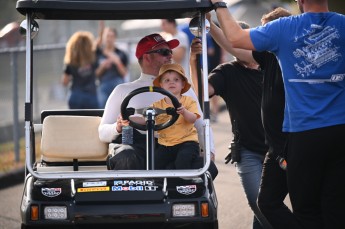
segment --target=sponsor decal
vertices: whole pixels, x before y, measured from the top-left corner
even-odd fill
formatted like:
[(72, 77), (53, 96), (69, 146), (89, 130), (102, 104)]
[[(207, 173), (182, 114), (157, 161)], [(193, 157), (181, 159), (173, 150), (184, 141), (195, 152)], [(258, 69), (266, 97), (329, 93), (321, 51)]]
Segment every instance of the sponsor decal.
[(130, 186), (126, 187), (120, 186), (112, 186), (112, 191), (142, 191), (144, 190), (143, 186)]
[(159, 186), (145, 186), (145, 191), (156, 191), (158, 187)]
[(77, 192), (99, 192), (110, 191), (110, 187), (88, 187), (86, 188), (79, 188), (78, 187)]
[(152, 180), (115, 180), (114, 182), (114, 186), (112, 186), (112, 191), (156, 191), (158, 188), (158, 186), (154, 186), (154, 181)]
[(106, 186), (107, 182), (106, 184), (106, 181), (100, 181), (96, 182), (83, 182), (83, 187), (95, 187)]
[(42, 188), (41, 191), (42, 194), (47, 197), (55, 197), (60, 195), (62, 190), (61, 188)]
[(118, 185), (122, 186), (129, 185), (153, 185), (154, 183), (154, 181), (150, 180), (115, 180), (114, 183), (114, 185)]
[(185, 195), (189, 195), (194, 193), (194, 191), (195, 193), (197, 189), (196, 185), (187, 185), (183, 186), (176, 186), (176, 188), (177, 192), (178, 192)]

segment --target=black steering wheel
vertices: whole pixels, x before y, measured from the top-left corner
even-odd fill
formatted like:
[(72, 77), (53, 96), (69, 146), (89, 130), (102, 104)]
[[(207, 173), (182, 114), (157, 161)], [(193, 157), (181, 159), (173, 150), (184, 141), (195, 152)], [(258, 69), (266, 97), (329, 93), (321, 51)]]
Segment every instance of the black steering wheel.
[(170, 126), (175, 123), (179, 116), (176, 111), (178, 107), (182, 106), (181, 105), (175, 96), (169, 92), (164, 89), (163, 89), (159, 87), (150, 86), (146, 87), (142, 87), (134, 90), (127, 95), (124, 99), (121, 105), (121, 114), (123, 119), (125, 120), (129, 120), (129, 125), (133, 127), (134, 128), (145, 131), (147, 130), (147, 126), (143, 124), (140, 124), (134, 121), (129, 119), (129, 116), (133, 115), (135, 113), (135, 109), (131, 107), (127, 108), (129, 101), (136, 95), (146, 92), (156, 92), (165, 95), (171, 99), (173, 106), (173, 108), (168, 108), (164, 110), (161, 109), (148, 107), (143, 109), (143, 112), (145, 112), (149, 109), (153, 109), (154, 110), (156, 114), (161, 114), (165, 113), (169, 115), (171, 115), (171, 119), (164, 123), (160, 124), (154, 126), (154, 130), (161, 130), (166, 128)]

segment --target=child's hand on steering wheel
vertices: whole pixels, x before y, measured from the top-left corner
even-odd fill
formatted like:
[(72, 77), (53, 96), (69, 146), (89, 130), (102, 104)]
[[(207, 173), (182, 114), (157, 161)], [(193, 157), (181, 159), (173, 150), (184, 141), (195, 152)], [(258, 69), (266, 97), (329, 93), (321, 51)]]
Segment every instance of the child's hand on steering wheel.
[(184, 114), (186, 110), (184, 106), (179, 106), (181, 107), (177, 108), (176, 113), (179, 114), (184, 115)]

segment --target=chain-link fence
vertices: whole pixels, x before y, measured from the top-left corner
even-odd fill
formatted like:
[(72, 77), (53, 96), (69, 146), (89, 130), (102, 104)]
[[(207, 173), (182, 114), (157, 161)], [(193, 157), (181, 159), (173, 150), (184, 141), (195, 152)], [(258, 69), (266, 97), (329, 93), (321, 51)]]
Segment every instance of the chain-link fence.
[[(0, 49), (0, 110), (2, 111), (0, 114), (0, 142), (12, 141), (16, 131), (19, 138), (24, 132), (23, 126), (24, 116), (25, 90), (25, 47), (16, 47), (12, 48)], [(40, 111), (48, 109), (60, 109), (68, 107), (67, 100), (69, 89), (63, 86), (60, 82), (61, 76), (63, 72), (63, 59), (65, 51), (65, 44), (51, 44), (47, 45), (34, 46), (33, 59), (33, 87), (34, 91), (33, 98), (33, 111), (34, 119), (38, 120), (40, 116)], [(128, 54), (130, 60), (129, 69), (128, 80), (132, 80), (139, 76), (139, 66), (134, 56), (134, 52), (138, 39), (125, 40), (127, 41), (118, 41), (118, 46)]]

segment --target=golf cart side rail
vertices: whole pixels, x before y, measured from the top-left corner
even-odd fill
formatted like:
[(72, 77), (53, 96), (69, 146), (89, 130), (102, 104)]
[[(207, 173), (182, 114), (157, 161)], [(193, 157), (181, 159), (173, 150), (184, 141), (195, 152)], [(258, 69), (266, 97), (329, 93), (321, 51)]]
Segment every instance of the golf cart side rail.
[(188, 170), (120, 170), (114, 171), (110, 170), (106, 171), (76, 171), (54, 172), (48, 172), (40, 173), (33, 170), (32, 167), (27, 165), (28, 172), (36, 178), (44, 180), (57, 179), (77, 179), (81, 178), (85, 179), (116, 178), (139, 178), (137, 177), (144, 178), (162, 178), (167, 177), (165, 178), (180, 177), (196, 177), (204, 174), (207, 170), (209, 164), (200, 169)]
[(191, 18), (197, 16), (200, 12), (205, 13), (212, 10), (212, 5), (209, 0), (152, 0), (148, 1), (138, 0), (60, 0), (41, 0), (37, 1), (29, 0), (18, 0), (16, 7), (19, 12), (24, 15), (31, 13), (33, 18), (42, 19), (75, 20), (102, 20), (139, 19), (152, 19), (175, 18)]
[(185, 170), (133, 170), (111, 171), (97, 171), (49, 172), (39, 173), (33, 169), (35, 150), (33, 144), (34, 127), (33, 122), (33, 58), (32, 49), (33, 45), (34, 23), (34, 18), (45, 19), (56, 19), (60, 20), (71, 19), (89, 20), (114, 19), (133, 19), (166, 18), (180, 18), (200, 16), (201, 35), (203, 50), (203, 62), (204, 69), (202, 77), (204, 94), (208, 94), (208, 88), (206, 44), (205, 13), (212, 9), (209, 0), (150, 0), (146, 1), (130, 0), (72, 0), (41, 0), (37, 1), (27, 0), (17, 0), (17, 10), (26, 16), (26, 23), (30, 29), (26, 29), (26, 82), (25, 105), (25, 133), (26, 155), (26, 170), (34, 177), (41, 179), (103, 178), (107, 178), (162, 177), (193, 177), (203, 175), (209, 167), (211, 159), (210, 145), (209, 101), (207, 95), (204, 99), (203, 103), (205, 108), (204, 113), (204, 124), (205, 128), (204, 132), (205, 146), (204, 150), (205, 160), (204, 167), (199, 169)]
[[(40, 161), (37, 165), (37, 171), (32, 171), (32, 175), (38, 178), (46, 179), (67, 178), (82, 178), (96, 178), (100, 175), (104, 178), (108, 176), (122, 178), (131, 176), (136, 177), (140, 176), (157, 177), (170, 177), (181, 176), (186, 177), (190, 176), (193, 177), (204, 173), (209, 164), (203, 168), (197, 169), (193, 171), (189, 170), (184, 171), (180, 170), (164, 170), (158, 171), (152, 170), (128, 171), (107, 171), (106, 168), (99, 170), (100, 174), (95, 174), (98, 170), (91, 169), (83, 170), (79, 170), (79, 164), (83, 168), (83, 161), (102, 162), (107, 157), (109, 150), (108, 144), (100, 141), (98, 135), (98, 128), (101, 117), (103, 113), (103, 109), (92, 109), (86, 110), (78, 109), (76, 110), (44, 110), (41, 114), (41, 120), (42, 124), (34, 125), (36, 129), (40, 125), (41, 133), (41, 138)], [(42, 166), (42, 162), (49, 166)], [(63, 169), (67, 166), (69, 170)], [(70, 164), (73, 159), (73, 166)], [(50, 167), (52, 169), (42, 169)]]

